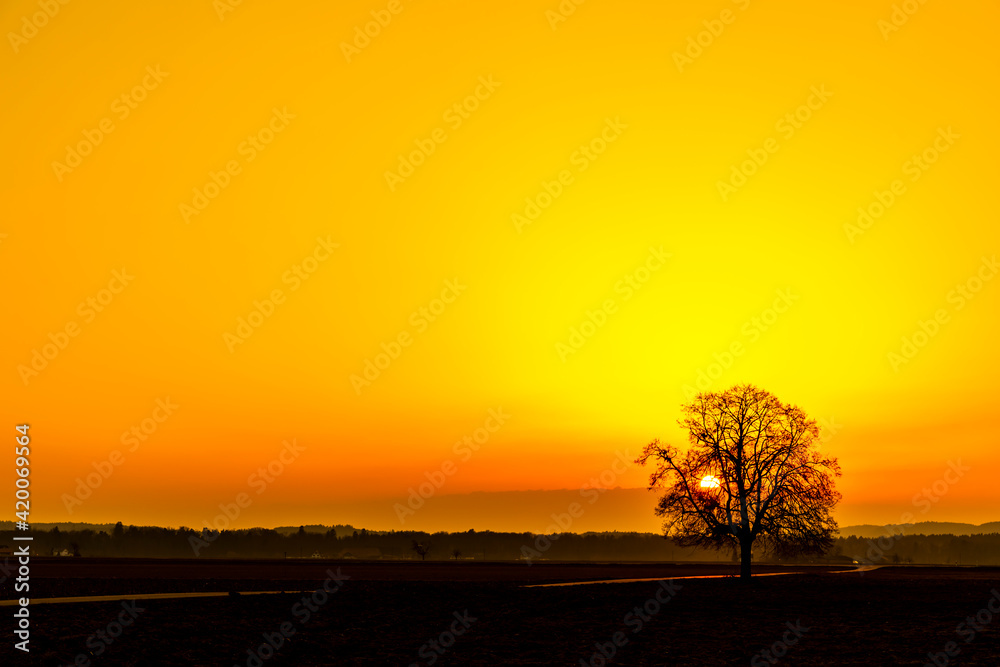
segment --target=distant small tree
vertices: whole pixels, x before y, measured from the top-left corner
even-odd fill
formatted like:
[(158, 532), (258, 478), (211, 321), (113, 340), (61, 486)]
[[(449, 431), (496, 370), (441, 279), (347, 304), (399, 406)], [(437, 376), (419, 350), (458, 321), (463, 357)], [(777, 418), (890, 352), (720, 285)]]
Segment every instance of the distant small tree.
[(49, 541), (54, 553), (57, 553), (62, 547), (64, 539), (62, 532), (59, 530), (58, 526), (53, 526), (49, 532)]
[(458, 560), (462, 553), (460, 549), (456, 548), (452, 550), (452, 555), (455, 560)]
[(797, 406), (781, 403), (775, 396), (752, 385), (739, 385), (718, 393), (702, 393), (682, 408), (683, 419), (678, 423), (688, 430), (690, 447), (683, 453), (673, 446), (661, 446), (657, 439), (648, 444), (636, 463), (656, 462), (656, 469), (650, 477), (650, 490), (664, 490), (654, 513), (664, 518), (664, 532), (681, 546), (739, 550), (741, 579), (750, 577), (751, 553), (756, 542), (768, 553), (783, 556), (807, 553), (824, 554), (832, 545), (837, 525), (830, 512), (841, 497), (834, 487), (834, 478), (841, 474), (837, 459), (818, 453), (819, 427)]
[(430, 545), (428, 544), (420, 543), (413, 539), (411, 549), (420, 556), (422, 560), (425, 560), (426, 556), (430, 549)]

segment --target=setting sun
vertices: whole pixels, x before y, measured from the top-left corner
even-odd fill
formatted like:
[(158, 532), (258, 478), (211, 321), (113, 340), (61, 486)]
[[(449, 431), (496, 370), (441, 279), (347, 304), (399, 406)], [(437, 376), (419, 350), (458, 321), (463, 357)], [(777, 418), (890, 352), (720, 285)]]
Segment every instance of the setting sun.
[(701, 479), (700, 486), (702, 488), (719, 488), (721, 484), (721, 480), (715, 476), (710, 475)]

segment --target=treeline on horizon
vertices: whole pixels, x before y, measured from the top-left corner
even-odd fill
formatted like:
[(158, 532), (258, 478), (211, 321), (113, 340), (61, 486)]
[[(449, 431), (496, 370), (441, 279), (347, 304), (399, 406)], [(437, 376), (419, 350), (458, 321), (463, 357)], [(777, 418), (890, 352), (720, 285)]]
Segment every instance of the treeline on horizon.
[[(377, 560), (516, 560), (520, 559), (570, 561), (734, 561), (732, 552), (682, 547), (658, 534), (633, 532), (569, 533), (550, 535), (469, 530), (464, 532), (370, 531), (348, 525), (245, 529), (218, 531), (126, 525), (119, 523), (107, 530), (64, 530), (56, 526), (48, 530), (33, 530), (32, 554), (94, 557), (205, 558), (307, 558)], [(1000, 533), (967, 535), (887, 535), (880, 538), (838, 537), (829, 551), (821, 556), (802, 556), (785, 562), (843, 563), (1000, 565)], [(0, 531), (0, 545), (12, 546), (13, 529)], [(762, 562), (771, 560), (756, 552), (753, 559)]]

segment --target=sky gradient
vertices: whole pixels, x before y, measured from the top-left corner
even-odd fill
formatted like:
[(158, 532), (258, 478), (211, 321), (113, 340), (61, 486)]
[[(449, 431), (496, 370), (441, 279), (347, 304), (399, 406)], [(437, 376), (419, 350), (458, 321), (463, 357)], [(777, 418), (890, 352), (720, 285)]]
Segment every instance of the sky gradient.
[[(915, 520), (983, 522), (1000, 519), (998, 374), (998, 168), (996, 2), (933, 3), (849, 2), (804, 6), (791, 0), (687, 3), (514, 1), (503, 3), (418, 2), (176, 3), (51, 4), (15, 1), (0, 8), (7, 44), (0, 60), (3, 91), (0, 268), (8, 299), (0, 390), (6, 424), (31, 424), (33, 520), (208, 525), (243, 493), (250, 501), (231, 522), (237, 526), (351, 523), (377, 529), (544, 529), (566, 499), (512, 502), (509, 492), (570, 490), (588, 509), (571, 530), (657, 530), (650, 494), (599, 509), (582, 487), (643, 488), (649, 472), (629, 463), (652, 438), (683, 445), (679, 407), (693, 392), (751, 381), (822, 421), (825, 449), (840, 458), (841, 525)], [(398, 510), (422, 483), (435, 488), (412, 516)], [(0, 476), (13, 487), (12, 464)]]

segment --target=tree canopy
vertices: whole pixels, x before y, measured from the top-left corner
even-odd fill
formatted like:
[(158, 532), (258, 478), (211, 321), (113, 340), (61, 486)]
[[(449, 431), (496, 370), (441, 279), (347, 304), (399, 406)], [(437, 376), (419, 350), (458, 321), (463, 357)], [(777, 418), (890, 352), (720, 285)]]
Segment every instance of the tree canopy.
[(690, 447), (682, 453), (678, 448), (655, 441), (647, 445), (637, 462), (644, 465), (651, 461), (657, 465), (650, 478), (650, 490), (663, 490), (655, 511), (664, 521), (664, 533), (682, 545), (740, 550), (742, 577), (750, 577), (751, 550), (756, 543), (768, 553), (780, 556), (807, 553), (824, 553), (832, 544), (837, 525), (831, 513), (841, 496), (834, 487), (834, 478), (841, 475), (837, 460), (818, 452), (819, 427), (800, 407), (781, 403), (775, 396), (748, 383), (717, 393), (703, 393), (684, 406), (679, 424), (687, 430)]

